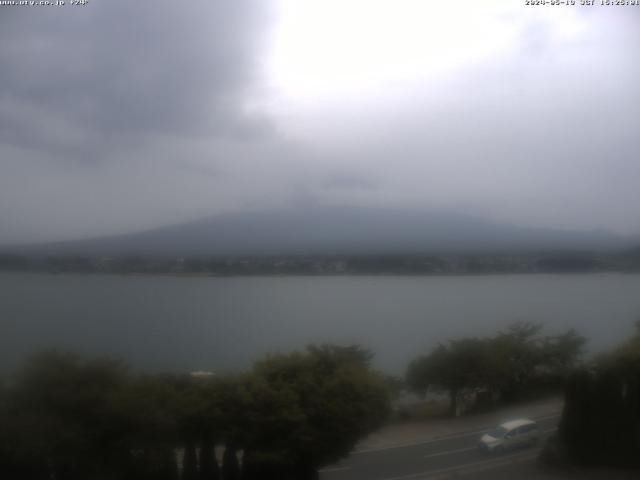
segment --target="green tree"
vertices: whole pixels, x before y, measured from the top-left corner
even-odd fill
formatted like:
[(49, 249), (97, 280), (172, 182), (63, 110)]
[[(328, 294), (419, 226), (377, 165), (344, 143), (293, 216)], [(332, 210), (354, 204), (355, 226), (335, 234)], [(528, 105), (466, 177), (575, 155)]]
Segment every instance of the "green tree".
[(200, 480), (220, 480), (220, 471), (215, 452), (215, 445), (210, 437), (205, 437), (202, 442), (200, 451), (199, 474)]
[(446, 344), (440, 344), (427, 355), (419, 357), (411, 362), (406, 372), (406, 383), (415, 392), (423, 394), (431, 388), (446, 390), (450, 395), (450, 413), (458, 412), (458, 400), (461, 393), (467, 391), (485, 391), (492, 397), (497, 396), (508, 402), (515, 400), (534, 375), (553, 376), (566, 376), (578, 359), (583, 350), (585, 339), (572, 330), (553, 336), (541, 336), (542, 325), (528, 322), (516, 322), (493, 337), (485, 338), (463, 338), (450, 341)]
[(496, 363), (500, 371), (495, 372), (496, 386), (500, 392), (502, 398), (506, 400), (515, 400), (522, 388), (534, 372), (537, 366), (543, 362), (544, 358), (541, 348), (541, 340), (540, 333), (543, 327), (541, 324), (520, 321), (512, 324), (505, 331), (499, 332), (497, 336), (490, 340), (491, 347), (498, 359)]
[(134, 455), (134, 478), (149, 479), (177, 480), (178, 476), (175, 449), (184, 445), (179, 420), (180, 399), (176, 386), (175, 375), (139, 375), (129, 379), (127, 386), (118, 398), (118, 408), (126, 420), (128, 427), (124, 440)]
[(370, 353), (360, 347), (309, 346), (305, 352), (297, 352), (287, 355), (275, 355), (257, 363), (246, 385), (248, 402), (246, 412), (248, 436), (244, 440), (245, 456), (243, 462), (246, 467), (245, 477), (274, 478), (287, 478), (296, 479), (317, 478), (317, 467), (336, 461), (349, 453), (359, 439), (379, 426), (389, 413), (389, 395), (383, 378), (369, 368)]
[(443, 380), (441, 373), (441, 369), (447, 364), (449, 357), (449, 350), (446, 345), (440, 344), (430, 353), (419, 357), (410, 362), (405, 378), (405, 381), (411, 390), (421, 395), (425, 395), (431, 387), (438, 386), (442, 386)]
[(557, 436), (545, 446), (543, 457), (546, 461), (576, 463), (593, 465), (632, 466), (637, 468), (640, 464), (640, 412), (638, 408), (640, 401), (640, 322), (636, 322), (636, 333), (626, 341), (606, 354), (599, 356), (589, 369), (584, 368), (576, 370), (570, 375), (566, 386), (564, 406)]
[(123, 477), (127, 470), (130, 453), (122, 439), (127, 435), (127, 424), (117, 407), (117, 398), (126, 386), (127, 368), (120, 363), (109, 360), (84, 360), (76, 355), (51, 351), (38, 354), (31, 358), (17, 377), (8, 400), (7, 412), (11, 417), (15, 429), (12, 440), (17, 449), (36, 463), (48, 464), (49, 474), (58, 479), (91, 478), (99, 473), (105, 478)]
[(223, 455), (222, 476), (223, 480), (240, 480), (241, 477), (240, 468), (237, 456), (237, 449), (233, 443), (227, 442), (225, 448)]
[(458, 404), (461, 393), (465, 390), (491, 387), (495, 369), (495, 359), (486, 340), (475, 338), (466, 338), (451, 341), (446, 345), (440, 344), (429, 354), (413, 361), (408, 368), (406, 379), (407, 383), (412, 390), (424, 394), (430, 388), (446, 390), (450, 399), (450, 413), (455, 414), (458, 410)]
[(574, 329), (570, 329), (565, 332), (555, 336), (548, 336), (544, 338), (541, 347), (542, 364), (549, 368), (557, 370), (561, 372), (566, 372), (575, 366), (580, 357), (584, 352), (584, 347), (587, 340)]
[(634, 324), (634, 333), (627, 339), (610, 351), (603, 354), (597, 358), (597, 362), (600, 367), (615, 366), (632, 368), (630, 369), (640, 368), (640, 318)]

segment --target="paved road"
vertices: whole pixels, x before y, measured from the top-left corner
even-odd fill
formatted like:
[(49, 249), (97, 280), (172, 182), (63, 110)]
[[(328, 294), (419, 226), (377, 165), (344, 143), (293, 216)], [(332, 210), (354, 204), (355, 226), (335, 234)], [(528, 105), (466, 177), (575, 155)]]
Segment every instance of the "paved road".
[[(545, 472), (540, 472), (536, 459), (541, 447), (515, 450), (501, 455), (488, 455), (478, 451), (475, 446), (478, 438), (486, 431), (482, 430), (454, 435), (446, 438), (428, 441), (400, 447), (391, 447), (355, 453), (337, 465), (320, 471), (320, 480), (411, 480), (455, 478), (466, 477), (476, 479), (485, 478), (493, 480), (505, 478), (523, 479), (550, 478)], [(553, 415), (537, 420), (544, 438), (556, 430), (559, 416)]]

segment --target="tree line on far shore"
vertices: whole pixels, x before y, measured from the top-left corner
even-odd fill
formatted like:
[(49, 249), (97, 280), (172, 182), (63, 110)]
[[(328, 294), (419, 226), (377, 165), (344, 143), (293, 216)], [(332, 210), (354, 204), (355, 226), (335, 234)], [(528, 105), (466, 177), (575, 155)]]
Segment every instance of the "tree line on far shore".
[(405, 275), (420, 275), (514, 273), (577, 273), (611, 271), (637, 272), (640, 268), (640, 251), (634, 250), (616, 253), (555, 252), (487, 253), (412, 254), (304, 255), (264, 255), (244, 256), (240, 255), (206, 256), (168, 256), (152, 257), (125, 255), (121, 256), (60, 255), (56, 256), (38, 255), (23, 255), (0, 252), (0, 272), (92, 273), (166, 275), (206, 275), (219, 276), (242, 275), (375, 275), (382, 274)]

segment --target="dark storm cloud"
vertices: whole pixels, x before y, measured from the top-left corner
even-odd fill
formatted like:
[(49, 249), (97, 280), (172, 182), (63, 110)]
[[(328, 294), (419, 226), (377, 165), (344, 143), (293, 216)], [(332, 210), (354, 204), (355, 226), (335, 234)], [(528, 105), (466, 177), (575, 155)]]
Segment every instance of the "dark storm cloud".
[(128, 144), (138, 144), (151, 134), (186, 136), (218, 136), (251, 137), (267, 127), (265, 120), (248, 114), (245, 104), (255, 84), (256, 67), (266, 24), (266, 3), (258, 0), (241, 0), (230, 2), (177, 2), (173, 1), (133, 2), (110, 0), (93, 2), (85, 8), (59, 7), (3, 8), (0, 35), (0, 86), (0, 139), (2, 143), (91, 159)]

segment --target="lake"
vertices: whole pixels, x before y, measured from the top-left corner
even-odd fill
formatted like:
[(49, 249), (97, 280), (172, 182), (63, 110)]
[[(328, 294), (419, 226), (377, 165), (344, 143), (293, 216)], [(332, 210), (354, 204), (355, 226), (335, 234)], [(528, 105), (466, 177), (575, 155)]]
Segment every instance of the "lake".
[(591, 352), (610, 347), (633, 332), (633, 321), (640, 317), (640, 275), (621, 274), (442, 276), (350, 276), (189, 278), (140, 276), (17, 274), (0, 274), (0, 371), (13, 370), (26, 355), (40, 348), (53, 347), (122, 358), (138, 369), (179, 371), (206, 370), (222, 372), (249, 368), (252, 362), (266, 353), (301, 348), (311, 342), (359, 343), (375, 352), (375, 366), (389, 373), (402, 374), (409, 360), (441, 341), (465, 335), (490, 335), (514, 320), (542, 321), (550, 333), (573, 327), (588, 338)]

